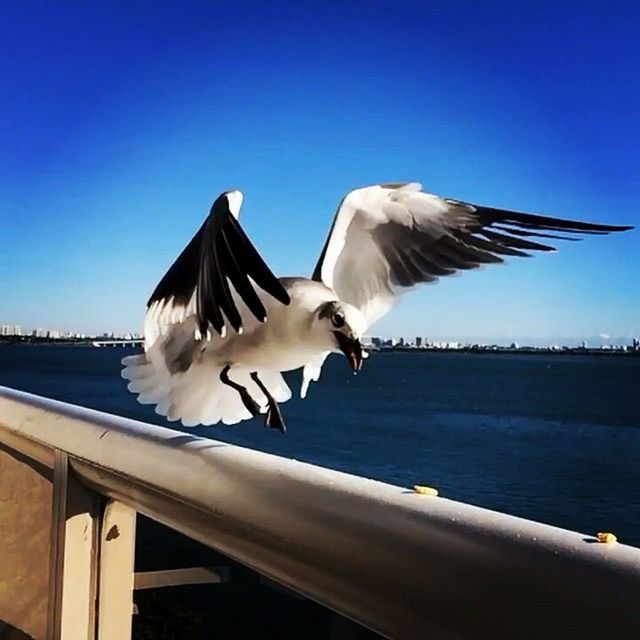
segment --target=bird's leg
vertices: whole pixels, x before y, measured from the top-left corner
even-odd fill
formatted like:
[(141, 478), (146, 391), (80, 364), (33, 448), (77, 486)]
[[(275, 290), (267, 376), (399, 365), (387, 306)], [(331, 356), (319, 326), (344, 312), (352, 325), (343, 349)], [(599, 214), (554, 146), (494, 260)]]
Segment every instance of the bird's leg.
[(265, 420), (265, 426), (278, 429), (283, 433), (286, 433), (286, 428), (278, 404), (258, 377), (257, 371), (250, 374), (251, 377), (266, 397), (268, 402), (268, 408)]
[(249, 394), (245, 387), (231, 380), (228, 375), (230, 365), (226, 365), (221, 372), (219, 377), (222, 383), (236, 390), (239, 394), (244, 405), (254, 418), (260, 413), (260, 409), (258, 405)]

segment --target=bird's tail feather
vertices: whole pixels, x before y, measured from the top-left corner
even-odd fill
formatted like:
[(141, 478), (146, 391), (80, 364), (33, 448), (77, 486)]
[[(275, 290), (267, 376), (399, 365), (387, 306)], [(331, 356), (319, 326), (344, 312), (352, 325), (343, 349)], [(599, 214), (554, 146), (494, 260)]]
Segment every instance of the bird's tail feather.
[[(219, 377), (223, 367), (205, 357), (194, 361), (186, 372), (169, 373), (160, 354), (154, 354), (152, 349), (146, 353), (124, 358), (122, 377), (129, 380), (128, 389), (138, 395), (138, 401), (144, 404), (156, 404), (155, 412), (166, 417), (170, 421), (181, 420), (184, 426), (209, 425), (220, 423), (230, 425), (252, 417), (236, 390), (222, 383)], [(277, 402), (284, 402), (291, 397), (291, 392), (280, 372), (272, 370), (257, 370), (258, 376)], [(230, 379), (246, 388), (263, 413), (267, 410), (267, 399), (250, 376), (251, 370), (233, 366), (229, 372)]]

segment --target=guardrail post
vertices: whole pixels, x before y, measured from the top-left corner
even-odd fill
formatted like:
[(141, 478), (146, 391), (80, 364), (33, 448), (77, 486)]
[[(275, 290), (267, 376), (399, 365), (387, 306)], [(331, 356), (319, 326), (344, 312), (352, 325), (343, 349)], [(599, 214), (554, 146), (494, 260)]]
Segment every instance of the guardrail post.
[(70, 469), (68, 455), (56, 450), (54, 459), (52, 525), (51, 534), (50, 607), (48, 637), (54, 640), (93, 640), (95, 636), (95, 609), (98, 547), (99, 497), (80, 483)]
[[(48, 587), (50, 548), (56, 584), (68, 585), (72, 565), (66, 557), (78, 551), (84, 569), (75, 573), (84, 586), (97, 574), (98, 634), (99, 640), (125, 640), (131, 636), (135, 509), (254, 570), (389, 638), (442, 637), (450, 638), (489, 637), (497, 639), (562, 637), (636, 639), (640, 625), (640, 550), (620, 543), (602, 544), (592, 537), (441, 498), (431, 498), (412, 491), (291, 460), (51, 400), (0, 387), (0, 623), (0, 635), (19, 631), (39, 640), (55, 638), (46, 632), (47, 606), (54, 593), (59, 625), (67, 612), (68, 594)], [(123, 501), (108, 503), (95, 545), (72, 543), (71, 496), (74, 476), (93, 491)], [(99, 509), (88, 522), (97, 530), (101, 518)], [(98, 571), (87, 571), (85, 562), (98, 562)], [(56, 480), (55, 505), (51, 503), (53, 474)]]
[(124, 504), (110, 499), (104, 510), (100, 535), (100, 558), (98, 602), (98, 640), (126, 640), (131, 638), (133, 606), (135, 534), (136, 511)]
[(135, 511), (122, 503), (111, 500), (106, 502), (79, 482), (70, 467), (68, 456), (57, 450), (54, 459), (51, 546), (49, 637), (53, 640), (95, 640), (126, 640), (131, 637), (133, 602), (135, 523)]

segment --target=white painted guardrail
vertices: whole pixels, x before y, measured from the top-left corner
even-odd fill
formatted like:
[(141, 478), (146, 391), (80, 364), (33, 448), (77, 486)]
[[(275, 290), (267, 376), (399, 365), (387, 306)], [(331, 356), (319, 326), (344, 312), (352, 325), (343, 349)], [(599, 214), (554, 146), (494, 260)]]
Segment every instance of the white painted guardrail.
[[(619, 543), (603, 544), (588, 536), (311, 465), (111, 415), (0, 387), (0, 443), (17, 459), (53, 470), (54, 524), (52, 542), (52, 579), (59, 585), (49, 604), (49, 637), (89, 637), (60, 634), (66, 616), (79, 616), (91, 629), (95, 621), (65, 594), (84, 579), (91, 597), (98, 598), (98, 630), (119, 607), (131, 603), (131, 545), (127, 546), (128, 512), (140, 512), (219, 551), (270, 578), (390, 638), (640, 638), (640, 550)], [(85, 487), (113, 501), (92, 543), (74, 537), (73, 520), (83, 513), (69, 498)], [(105, 565), (110, 555), (103, 548), (115, 536), (124, 551), (112, 551), (113, 564), (126, 567), (122, 570)], [(101, 602), (115, 592), (125, 592), (124, 605)], [(94, 551), (78, 558), (78, 549), (84, 545)], [(126, 637), (103, 632), (101, 637)], [(84, 511), (95, 519), (95, 508)], [(98, 561), (95, 550), (102, 545)]]

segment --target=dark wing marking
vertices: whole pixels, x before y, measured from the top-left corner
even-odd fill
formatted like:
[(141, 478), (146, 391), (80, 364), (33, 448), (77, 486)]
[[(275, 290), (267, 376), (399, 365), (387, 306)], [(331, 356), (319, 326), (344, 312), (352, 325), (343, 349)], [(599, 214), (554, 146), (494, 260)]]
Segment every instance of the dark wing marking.
[[(545, 232), (559, 231), (565, 234), (594, 234), (599, 235), (632, 229), (632, 226), (616, 226), (574, 221), (472, 205), (455, 201), (447, 201), (451, 206), (465, 209), (469, 214), (465, 217), (453, 216), (451, 227), (447, 223), (446, 215), (439, 229), (430, 224), (422, 227), (418, 223), (411, 227), (389, 222), (375, 227), (372, 232), (373, 238), (389, 265), (392, 284), (402, 287), (410, 287), (422, 282), (431, 282), (440, 277), (452, 274), (459, 270), (473, 269), (483, 264), (503, 262), (503, 256), (530, 257), (533, 251), (555, 251), (555, 247), (530, 239), (539, 237), (562, 240), (581, 240), (579, 238)], [(319, 279), (326, 246), (314, 273), (314, 278)]]
[(341, 299), (360, 308), (370, 324), (382, 316), (392, 307), (401, 289), (490, 263), (501, 263), (507, 257), (530, 257), (532, 253), (554, 251), (549, 240), (581, 240), (576, 234), (604, 234), (631, 229), (633, 227), (594, 224), (479, 206), (424, 193), (418, 183), (408, 183), (401, 185), (376, 185), (350, 191), (341, 202), (311, 278), (332, 287)]
[(262, 323), (266, 318), (266, 311), (249, 278), (265, 291), (283, 304), (289, 304), (290, 300), (288, 293), (260, 256), (229, 209), (228, 193), (223, 193), (213, 204), (207, 219), (158, 284), (148, 302), (148, 308), (155, 302), (173, 300), (172, 304), (187, 306), (197, 287), (196, 315), (200, 334), (205, 336), (210, 326), (218, 333), (222, 334), (226, 318), (235, 331), (242, 329), (242, 319), (233, 298), (230, 283), (251, 312)]
[(471, 205), (475, 210), (480, 221), (484, 224), (490, 224), (511, 225), (522, 228), (545, 231), (559, 231), (567, 233), (600, 234), (630, 230), (634, 226), (622, 226), (606, 225), (577, 221), (568, 220), (533, 214), (505, 210), (475, 205)]

